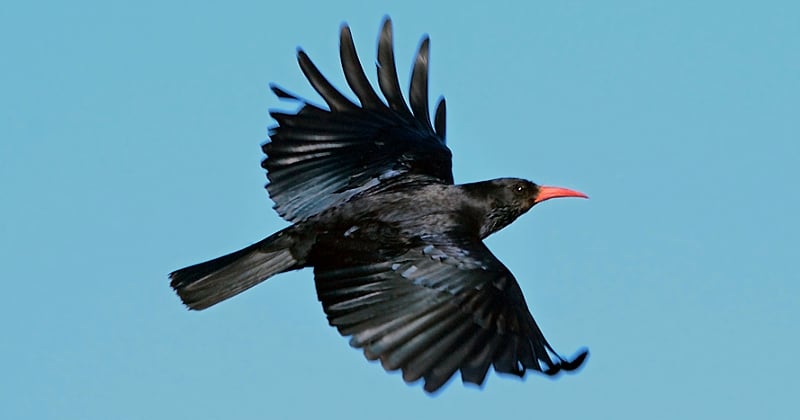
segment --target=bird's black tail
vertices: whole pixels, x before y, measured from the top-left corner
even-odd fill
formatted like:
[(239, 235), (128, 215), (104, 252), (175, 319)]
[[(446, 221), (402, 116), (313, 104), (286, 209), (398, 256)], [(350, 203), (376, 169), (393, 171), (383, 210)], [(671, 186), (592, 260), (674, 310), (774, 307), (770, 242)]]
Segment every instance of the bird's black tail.
[(172, 287), (189, 308), (195, 310), (202, 310), (242, 292), (264, 281), (275, 274), (296, 269), (302, 268), (302, 261), (291, 252), (292, 241), (286, 229), (243, 249), (209, 261), (193, 265), (173, 272), (169, 275)]

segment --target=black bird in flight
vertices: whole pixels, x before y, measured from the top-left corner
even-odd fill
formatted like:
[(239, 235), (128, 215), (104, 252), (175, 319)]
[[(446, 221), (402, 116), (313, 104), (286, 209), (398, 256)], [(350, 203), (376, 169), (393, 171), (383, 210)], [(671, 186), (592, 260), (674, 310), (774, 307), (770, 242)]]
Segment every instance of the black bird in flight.
[(301, 70), (328, 107), (317, 106), (272, 84), (271, 89), (278, 97), (300, 103), (298, 112), (270, 112), (278, 124), (269, 131), (271, 140), (262, 146), (270, 196), (280, 216), (294, 224), (240, 251), (170, 273), (171, 285), (189, 309), (202, 310), (242, 292), (279, 273), (313, 266), (317, 293), (330, 323), (371, 361), (379, 359), (386, 371), (401, 369), (404, 381), (413, 382), (423, 378), (425, 392), (436, 392), (459, 370), (464, 382), (482, 385), (489, 369), (522, 377), (528, 368), (551, 376), (580, 367), (589, 352), (583, 349), (572, 361), (558, 355), (547, 341), (530, 313), (515, 277), (488, 249), (482, 239), (506, 226), (540, 202), (557, 197), (587, 197), (582, 193), (563, 188), (541, 186), (523, 179), (505, 178), (455, 185), (451, 168), (451, 152), (445, 144), (445, 100), (440, 99), (431, 123), (428, 106), (429, 38), (423, 37), (413, 66), (408, 106), (401, 93), (394, 60), (391, 21), (386, 18), (378, 39), (377, 72), (382, 99), (370, 84), (357, 57), (349, 26), (341, 26), (340, 54), (346, 81), (360, 104), (354, 103), (330, 84), (301, 49), (297, 55)]

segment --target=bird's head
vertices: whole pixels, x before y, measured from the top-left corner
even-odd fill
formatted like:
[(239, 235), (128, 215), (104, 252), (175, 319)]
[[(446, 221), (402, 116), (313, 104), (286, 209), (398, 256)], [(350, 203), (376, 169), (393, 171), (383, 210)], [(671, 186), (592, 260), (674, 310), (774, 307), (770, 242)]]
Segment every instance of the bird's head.
[(515, 178), (502, 178), (468, 185), (472, 196), (479, 199), (483, 210), (483, 219), (480, 231), (481, 239), (503, 228), (537, 204), (553, 198), (572, 197), (588, 198), (588, 196), (580, 192), (560, 187), (542, 186), (527, 180)]

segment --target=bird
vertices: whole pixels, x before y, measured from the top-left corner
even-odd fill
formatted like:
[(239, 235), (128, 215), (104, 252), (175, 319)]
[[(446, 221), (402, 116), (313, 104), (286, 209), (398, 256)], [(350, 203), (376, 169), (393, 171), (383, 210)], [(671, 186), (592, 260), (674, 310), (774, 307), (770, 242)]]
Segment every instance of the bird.
[(299, 104), (295, 112), (269, 110), (277, 124), (269, 129), (269, 139), (262, 147), (268, 182), (266, 188), (277, 213), (291, 225), (241, 250), (170, 273), (170, 285), (190, 310), (203, 310), (234, 296), (280, 273), (313, 267), (316, 294), (330, 323), (371, 361), (379, 360), (385, 371), (401, 370), (403, 380), (409, 384), (424, 381), (423, 391), (434, 395), (459, 371), (463, 383), (482, 387), (491, 366), (498, 373), (523, 377), (529, 369), (550, 376), (580, 368), (589, 353), (584, 347), (571, 360), (558, 354), (547, 341), (528, 308), (517, 279), (482, 241), (540, 203), (559, 197), (589, 198), (583, 193), (567, 188), (544, 186), (519, 178), (503, 178), (455, 185), (452, 170), (452, 154), (445, 141), (446, 101), (440, 97), (431, 121), (428, 98), (429, 37), (422, 37), (412, 66), (408, 102), (403, 97), (395, 65), (392, 20), (385, 16), (379, 31), (376, 69), (380, 95), (366, 77), (346, 22), (340, 28), (340, 57), (345, 79), (357, 103), (332, 85), (300, 47), (297, 51), (299, 68), (326, 105), (317, 105), (272, 83), (270, 88), (279, 99)]

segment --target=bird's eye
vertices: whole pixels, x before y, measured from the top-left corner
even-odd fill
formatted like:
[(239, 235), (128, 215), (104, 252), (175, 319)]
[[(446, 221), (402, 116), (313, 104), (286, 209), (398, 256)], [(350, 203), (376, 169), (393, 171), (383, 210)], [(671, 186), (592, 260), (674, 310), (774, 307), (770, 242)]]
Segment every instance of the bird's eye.
[(517, 194), (521, 194), (525, 192), (526, 191), (526, 187), (522, 184), (516, 184), (513, 188), (514, 192)]

